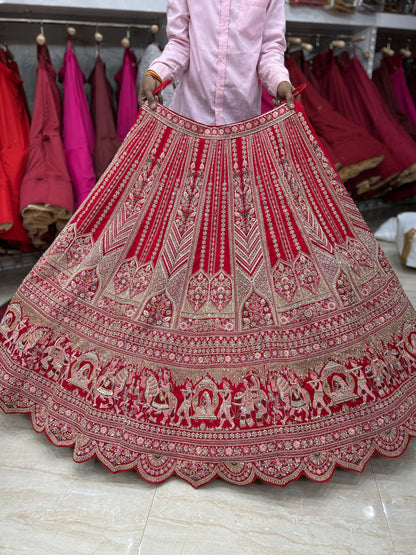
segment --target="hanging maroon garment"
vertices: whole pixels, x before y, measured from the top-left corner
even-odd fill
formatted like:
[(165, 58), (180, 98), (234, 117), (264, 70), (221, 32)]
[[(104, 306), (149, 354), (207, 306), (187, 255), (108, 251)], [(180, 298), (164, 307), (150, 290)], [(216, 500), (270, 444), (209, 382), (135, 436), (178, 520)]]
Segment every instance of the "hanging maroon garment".
[(105, 74), (105, 66), (100, 55), (97, 55), (95, 66), (88, 80), (91, 86), (91, 112), (95, 133), (94, 166), (97, 181), (101, 176), (113, 158), (120, 145), (120, 142), (117, 136), (115, 121), (116, 116), (113, 101), (113, 93), (111, 85)]
[(118, 85), (118, 91), (117, 95), (118, 99), (117, 134), (120, 142), (123, 141), (135, 120), (137, 115), (138, 109), (136, 87), (137, 69), (137, 61), (133, 50), (129, 48), (125, 48), (122, 67), (114, 77)]
[(26, 170), (22, 183), (20, 205), (24, 224), (34, 245), (38, 248), (46, 248), (53, 237), (50, 230), (52, 225), (58, 232), (62, 229), (72, 215), (74, 208), (73, 189), (67, 168), (61, 134), (61, 98), (56, 82), (56, 73), (51, 63), (47, 46), (37, 46), (38, 58), (37, 81)]
[(416, 130), (416, 108), (408, 88), (403, 68), (403, 58), (399, 53), (390, 58), (389, 63), (394, 65), (396, 69), (390, 73), (390, 78), (400, 107), (402, 111), (409, 119), (414, 129)]
[(68, 169), (74, 189), (75, 210), (82, 203), (94, 186), (96, 182), (93, 164), (94, 142), (94, 132), (84, 87), (85, 78), (79, 67), (74, 51), (71, 37), (69, 37), (63, 66), (58, 76), (63, 83), (64, 94), (63, 107), (63, 141)]
[[(298, 50), (290, 54), (291, 56), (297, 63), (302, 70), (306, 77), (309, 86), (313, 85), (313, 87), (322, 95), (320, 96), (325, 96), (322, 91), (319, 83), (310, 68), (309, 62), (306, 59), (304, 55), (303, 50)], [(321, 135), (320, 139), (325, 150), (333, 163), (338, 170), (341, 168), (341, 162), (337, 160), (337, 154), (332, 148), (325, 140)], [(269, 97), (266, 89), (263, 93), (263, 96)]]
[(29, 139), (29, 120), (25, 104), (20, 93), (22, 81), (18, 75), (8, 66), (10, 62), (7, 52), (0, 49), (0, 192), (0, 238), (6, 241), (11, 246), (15, 246), (23, 250), (30, 249), (31, 242), (26, 231), (23, 226), (20, 211), (20, 189), (25, 169)]
[[(340, 161), (342, 166), (339, 172), (342, 179), (346, 182), (367, 169), (377, 166), (384, 157), (380, 152), (379, 143), (367, 135), (366, 141), (362, 142), (363, 132), (362, 128), (338, 113), (316, 90), (313, 86), (308, 86), (302, 93), (302, 103), (318, 135), (323, 138), (337, 154), (336, 160)], [(286, 61), (292, 83), (296, 86), (307, 81), (305, 75), (293, 59), (288, 57)], [(357, 191), (351, 190), (352, 195)]]
[(387, 189), (394, 181), (401, 170), (400, 166), (396, 163), (387, 146), (368, 133), (361, 117), (357, 116), (357, 111), (353, 102), (349, 89), (346, 85), (334, 56), (333, 49), (319, 53), (313, 60), (313, 67), (314, 73), (327, 99), (336, 110), (349, 120), (354, 122), (361, 126), (362, 132), (362, 143), (370, 141), (378, 144), (378, 151), (384, 157), (381, 163), (375, 168), (367, 170), (355, 178), (349, 185), (353, 187), (357, 194), (368, 196), (375, 194), (379, 195)]
[[(313, 59), (313, 73), (319, 84), (325, 96), (335, 109), (344, 115), (345, 117), (350, 118), (354, 113), (354, 106), (348, 89), (343, 80), (338, 66), (335, 59), (333, 50), (329, 50), (318, 53)], [(383, 151), (385, 151), (384, 147), (380, 145)]]
[(376, 86), (385, 104), (393, 117), (415, 141), (416, 138), (416, 131), (410, 122), (409, 118), (403, 113), (399, 105), (397, 98), (386, 64), (382, 61), (378, 68), (374, 69), (372, 76), (372, 79)]
[(396, 186), (414, 181), (416, 177), (416, 144), (404, 130), (393, 118), (385, 106), (374, 84), (368, 76), (358, 58), (354, 56), (351, 60), (342, 59), (343, 64), (342, 75), (351, 94), (357, 114), (364, 118), (367, 123), (367, 130), (388, 147), (393, 157), (395, 163), (400, 169), (400, 174), (397, 179)]
[(73, 457), (80, 462), (96, 457), (114, 472), (136, 469), (146, 480), (157, 484), (175, 474), (197, 487), (217, 477), (244, 486), (257, 478), (280, 486), (303, 475), (320, 482), (329, 480), (337, 466), (361, 471), (376, 452), (393, 458), (403, 453), (416, 431), (416, 315), (392, 269), (322, 149), (299, 102), (292, 111), (284, 104), (270, 112), (242, 122), (212, 127), (187, 119), (158, 104), (155, 112), (145, 105), (116, 158), (81, 208), (22, 283), (2, 321), (0, 340), (0, 407), (6, 412), (31, 413), (33, 427), (57, 446), (74, 446)]

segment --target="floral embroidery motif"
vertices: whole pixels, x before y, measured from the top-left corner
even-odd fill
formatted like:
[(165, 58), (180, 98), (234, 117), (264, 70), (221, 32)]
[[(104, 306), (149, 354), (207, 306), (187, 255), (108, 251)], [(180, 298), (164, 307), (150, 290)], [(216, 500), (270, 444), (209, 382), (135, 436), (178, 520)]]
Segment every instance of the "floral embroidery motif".
[(210, 292), (209, 296), (211, 301), (218, 310), (221, 311), (228, 305), (232, 298), (232, 287), (231, 280), (222, 272), (220, 272), (212, 278), (210, 285)]
[(299, 285), (309, 290), (313, 293), (316, 293), (318, 289), (320, 279), (317, 271), (311, 259), (304, 254), (300, 253), (295, 262), (294, 268), (294, 272), (297, 278)]
[(291, 266), (287, 263), (280, 260), (277, 265), (273, 273), (274, 282), (274, 286), (277, 293), (288, 301), (292, 300), (298, 288), (296, 279), (294, 271)]
[(201, 308), (208, 300), (209, 288), (209, 281), (207, 277), (203, 272), (199, 272), (199, 273), (191, 278), (188, 288), (187, 297), (194, 311), (198, 312)]
[(137, 260), (133, 259), (125, 262), (121, 265), (114, 277), (114, 285), (116, 294), (120, 295), (128, 290), (130, 299), (134, 297), (143, 291), (149, 286), (152, 274), (152, 265), (148, 264), (138, 268)]
[(79, 298), (85, 301), (91, 302), (98, 288), (99, 284), (99, 280), (95, 268), (90, 270), (83, 270), (79, 273), (75, 275), (73, 279), (68, 283), (68, 290), (73, 294)]
[(270, 325), (274, 322), (273, 321), (269, 305), (266, 300), (256, 293), (254, 291), (244, 304), (242, 315), (244, 329), (255, 328), (259, 328)]
[(147, 303), (140, 317), (141, 321), (153, 326), (157, 326), (170, 327), (172, 316), (172, 309), (171, 302), (165, 294), (160, 294), (150, 299)]

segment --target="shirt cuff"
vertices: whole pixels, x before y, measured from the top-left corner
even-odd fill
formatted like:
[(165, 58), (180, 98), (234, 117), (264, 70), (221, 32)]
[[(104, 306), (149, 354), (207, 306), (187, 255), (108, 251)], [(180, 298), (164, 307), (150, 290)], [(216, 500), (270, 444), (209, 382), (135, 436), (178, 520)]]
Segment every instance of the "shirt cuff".
[(284, 67), (278, 72), (274, 72), (272, 76), (268, 79), (266, 79), (263, 83), (268, 91), (273, 97), (277, 97), (277, 92), (278, 86), (282, 81), (286, 81), (290, 82), (289, 72)]
[(158, 62), (156, 59), (150, 66), (149, 69), (156, 72), (160, 77), (162, 79), (162, 83), (168, 79), (172, 80), (171, 72), (169, 68), (162, 62)]

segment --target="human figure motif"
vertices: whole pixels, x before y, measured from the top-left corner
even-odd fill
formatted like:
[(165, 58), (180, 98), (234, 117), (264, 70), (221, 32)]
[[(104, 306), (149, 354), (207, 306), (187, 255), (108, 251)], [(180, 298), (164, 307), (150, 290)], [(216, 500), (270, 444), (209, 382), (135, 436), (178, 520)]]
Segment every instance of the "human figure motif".
[(371, 397), (374, 401), (376, 398), (375, 394), (371, 390), (367, 382), (367, 379), (363, 370), (362, 366), (357, 366), (352, 369), (352, 374), (356, 376), (357, 386), (356, 390), (358, 397), (366, 393), (366, 399), (363, 399), (363, 401), (367, 401)]
[(260, 424), (267, 415), (267, 403), (268, 399), (265, 391), (261, 388), (260, 381), (257, 376), (251, 375), (252, 384), (250, 387), (252, 394), (256, 415), (255, 413), (257, 423)]
[(255, 411), (255, 407), (252, 390), (248, 381), (245, 377), (243, 383), (244, 390), (235, 394), (234, 400), (234, 404), (239, 407), (240, 415), (240, 425), (252, 427), (254, 424), (254, 420), (251, 414)]
[(181, 389), (181, 392), (183, 396), (183, 400), (177, 412), (178, 418), (177, 422), (175, 423), (177, 426), (181, 425), (184, 418), (190, 428), (191, 426), (191, 416), (192, 400), (193, 390), (191, 381), (186, 379), (185, 388)]
[(228, 422), (233, 430), (235, 424), (231, 414), (232, 404), (232, 391), (230, 386), (228, 382), (224, 380), (223, 385), (223, 389), (219, 389), (219, 394), (222, 398), (222, 402), (218, 413), (218, 417), (220, 421), (218, 428), (222, 429), (225, 423)]
[(6, 346), (10, 345), (11, 347), (9, 350), (10, 354), (14, 354), (18, 348), (18, 343), (17, 341), (22, 332), (23, 329), (27, 326), (28, 322), (28, 318), (24, 318), (19, 320), (16, 325), (13, 329), (12, 333), (5, 339), (4, 344)]
[(49, 370), (46, 375), (51, 378), (61, 375), (61, 372), (67, 368), (71, 361), (71, 355), (70, 351), (71, 347), (68, 336), (64, 335), (57, 338), (46, 350), (46, 356), (41, 359), (41, 365), (46, 371), (49, 367)]
[(311, 372), (311, 379), (309, 382), (312, 387), (313, 387), (314, 391), (312, 402), (312, 409), (317, 411), (315, 418), (320, 417), (323, 410), (325, 410), (330, 416), (331, 412), (328, 404), (325, 400), (325, 394), (323, 386), (322, 381), (318, 376), (316, 372)]

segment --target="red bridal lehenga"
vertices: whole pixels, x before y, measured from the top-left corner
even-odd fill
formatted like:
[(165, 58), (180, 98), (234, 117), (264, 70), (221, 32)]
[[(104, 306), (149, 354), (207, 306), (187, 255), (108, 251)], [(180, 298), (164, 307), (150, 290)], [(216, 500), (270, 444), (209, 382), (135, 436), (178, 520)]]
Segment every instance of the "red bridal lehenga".
[(143, 478), (156, 484), (175, 474), (197, 487), (217, 477), (242, 486), (257, 478), (280, 486), (303, 475), (317, 481), (329, 480), (336, 466), (361, 471), (375, 452), (392, 457), (400, 455), (416, 432), (416, 317), (396, 277), (317, 140), (299, 103), (293, 112), (283, 105), (268, 113), (234, 125), (210, 127), (192, 122), (159, 105), (156, 113), (144, 108), (111, 165), (79, 210), (25, 280), (10, 304), (1, 326), (0, 395), (3, 411), (30, 413), (35, 431), (44, 431), (55, 446), (74, 446), (74, 460), (81, 462), (96, 457), (113, 472), (135, 468)]

